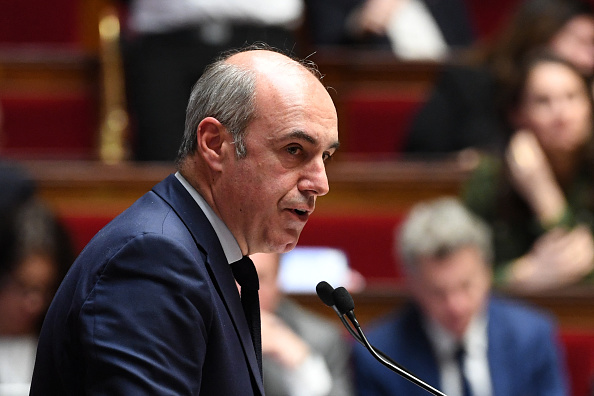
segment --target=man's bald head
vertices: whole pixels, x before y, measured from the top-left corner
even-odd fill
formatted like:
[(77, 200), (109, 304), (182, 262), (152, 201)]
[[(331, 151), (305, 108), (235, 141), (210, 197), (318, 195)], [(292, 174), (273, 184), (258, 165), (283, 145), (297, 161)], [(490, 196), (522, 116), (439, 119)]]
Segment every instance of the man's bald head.
[(188, 156), (194, 153), (197, 147), (196, 136), (197, 127), (201, 120), (207, 117), (213, 117), (226, 127), (233, 136), (236, 143), (236, 151), (239, 158), (245, 156), (244, 131), (256, 113), (256, 96), (257, 84), (286, 85), (291, 82), (296, 83), (299, 79), (320, 84), (321, 75), (313, 62), (295, 59), (264, 44), (257, 44), (237, 50), (233, 50), (224, 54), (214, 63), (208, 67), (193, 88), (186, 112), (186, 120), (183, 140), (178, 153), (178, 166)]
[(272, 49), (250, 49), (237, 52), (229, 52), (227, 56), (221, 59), (223, 61), (228, 64), (232, 64), (242, 68), (252, 70), (257, 73), (268, 76), (272, 76), (278, 74), (279, 70), (286, 70), (288, 73), (292, 69), (299, 73), (303, 73), (314, 76), (317, 80), (321, 80), (321, 75), (313, 63), (297, 59)]

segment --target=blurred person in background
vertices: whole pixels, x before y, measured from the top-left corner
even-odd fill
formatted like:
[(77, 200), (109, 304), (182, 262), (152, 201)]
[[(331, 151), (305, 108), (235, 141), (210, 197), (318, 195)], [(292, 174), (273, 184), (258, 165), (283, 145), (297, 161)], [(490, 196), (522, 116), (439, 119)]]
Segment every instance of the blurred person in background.
[(352, 382), (352, 373), (349, 366), (350, 350), (348, 343), (343, 339), (341, 331), (333, 323), (303, 308), (282, 293), (279, 287), (278, 278), (281, 254), (256, 253), (250, 256), (257, 270), (260, 283), (260, 300), (261, 310), (264, 388), (267, 396), (346, 396), (353, 395)]
[(0, 258), (0, 396), (15, 396), (28, 395), (34, 364), (38, 334), (47, 308), (57, 288), (73, 259), (73, 252), (69, 238), (65, 230), (52, 211), (34, 195), (34, 184), (19, 168), (4, 163), (0, 168)]
[[(557, 327), (548, 315), (512, 300), (499, 297), (491, 293), (491, 265), (492, 253), (490, 231), (487, 225), (474, 215), (457, 199), (447, 197), (414, 205), (395, 238), (395, 249), (404, 266), (405, 283), (411, 299), (400, 311), (385, 317), (371, 326), (367, 334), (370, 343), (427, 383), (450, 396), (569, 396), (568, 381)], [(362, 346), (356, 344), (353, 351), (356, 388), (359, 396), (426, 396), (427, 391), (386, 369)]]
[(522, 60), (529, 53), (544, 46), (577, 66), (585, 77), (591, 78), (594, 71), (594, 11), (590, 2), (586, 0), (523, 0), (507, 24), (488, 43), (479, 43), (460, 59), (445, 66), (439, 75), (436, 84), (425, 103), (415, 117), (410, 128), (404, 150), (410, 154), (439, 156), (456, 152), (467, 148), (473, 148), (500, 153), (505, 146), (505, 136), (511, 127), (506, 121), (504, 112), (505, 100), (504, 88), (518, 75)]
[(463, 190), (464, 199), (469, 207), (491, 225), (494, 232), (495, 259), (497, 266), (495, 277), (499, 285), (520, 288), (524, 290), (542, 290), (570, 285), (587, 279), (594, 268), (594, 156), (592, 91), (589, 82), (575, 65), (553, 54), (549, 51), (533, 53), (526, 59), (516, 78), (507, 89), (507, 116), (514, 128), (502, 156), (483, 155)]
[(127, 21), (125, 31), (122, 35), (122, 49), (128, 98), (134, 135), (133, 152), (134, 159), (142, 161), (174, 161), (183, 135), (187, 101), (193, 85), (198, 79), (207, 65), (216, 59), (217, 55), (229, 49), (260, 41), (282, 50), (298, 52), (296, 45), (295, 30), (301, 22), (303, 11), (302, 0), (166, 0), (122, 0), (127, 6)]
[(425, 0), (307, 0), (306, 5), (309, 38), (314, 46), (346, 46), (350, 47), (391, 50), (399, 59), (414, 60), (440, 60), (446, 57), (452, 49), (469, 47), (475, 40), (465, 2), (460, 0), (437, 1)]

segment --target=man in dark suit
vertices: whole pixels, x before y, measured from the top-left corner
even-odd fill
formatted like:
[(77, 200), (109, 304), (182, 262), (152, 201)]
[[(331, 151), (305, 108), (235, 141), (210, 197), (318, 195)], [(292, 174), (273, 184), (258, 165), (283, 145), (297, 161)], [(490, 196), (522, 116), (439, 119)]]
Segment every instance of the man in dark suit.
[[(409, 287), (412, 300), (403, 310), (376, 323), (367, 334), (369, 342), (426, 382), (449, 396), (467, 395), (480, 396), (565, 396), (569, 395), (567, 378), (556, 327), (548, 315), (512, 300), (496, 297), (490, 293), (492, 252), (489, 228), (456, 200), (446, 198), (416, 206), (404, 223), (399, 235), (398, 251), (406, 270), (406, 282)], [(388, 396), (393, 395), (426, 396), (426, 391), (383, 367), (362, 347), (357, 345), (354, 350), (356, 385), (359, 396)]]
[(253, 269), (253, 263), (241, 257), (257, 252), (285, 252), (294, 247), (318, 197), (329, 191), (325, 162), (338, 147), (336, 110), (328, 93), (311, 67), (262, 46), (255, 46), (226, 56), (208, 68), (193, 89), (188, 106), (186, 128), (177, 163), (178, 172), (162, 181), (98, 233), (75, 262), (52, 303), (41, 333), (30, 395), (263, 395), (262, 378), (258, 363), (262, 351), (251, 335), (230, 264), (241, 260), (240, 269)]

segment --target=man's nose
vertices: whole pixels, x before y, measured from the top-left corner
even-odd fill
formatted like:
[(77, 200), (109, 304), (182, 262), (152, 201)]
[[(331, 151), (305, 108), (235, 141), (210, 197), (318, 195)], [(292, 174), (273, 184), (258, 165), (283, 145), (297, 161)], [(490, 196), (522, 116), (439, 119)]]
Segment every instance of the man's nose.
[(299, 182), (298, 186), (300, 190), (310, 192), (314, 195), (319, 196), (326, 195), (329, 191), (329, 184), (324, 161), (321, 158), (311, 162), (306, 169), (304, 174)]

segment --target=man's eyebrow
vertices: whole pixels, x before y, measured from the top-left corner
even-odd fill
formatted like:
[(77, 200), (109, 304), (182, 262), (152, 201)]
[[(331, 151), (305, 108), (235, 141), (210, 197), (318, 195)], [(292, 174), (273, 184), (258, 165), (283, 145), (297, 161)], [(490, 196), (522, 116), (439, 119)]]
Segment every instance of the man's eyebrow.
[[(287, 135), (287, 138), (294, 138), (304, 140), (311, 144), (315, 145), (318, 143), (317, 139), (312, 136), (304, 131), (300, 130), (295, 130)], [(331, 149), (336, 149), (339, 147), (340, 143), (337, 141), (328, 147)]]
[(307, 141), (309, 143), (313, 144), (317, 144), (317, 139), (316, 139), (312, 136), (301, 130), (296, 130), (291, 132), (285, 137), (288, 139), (299, 139)]

